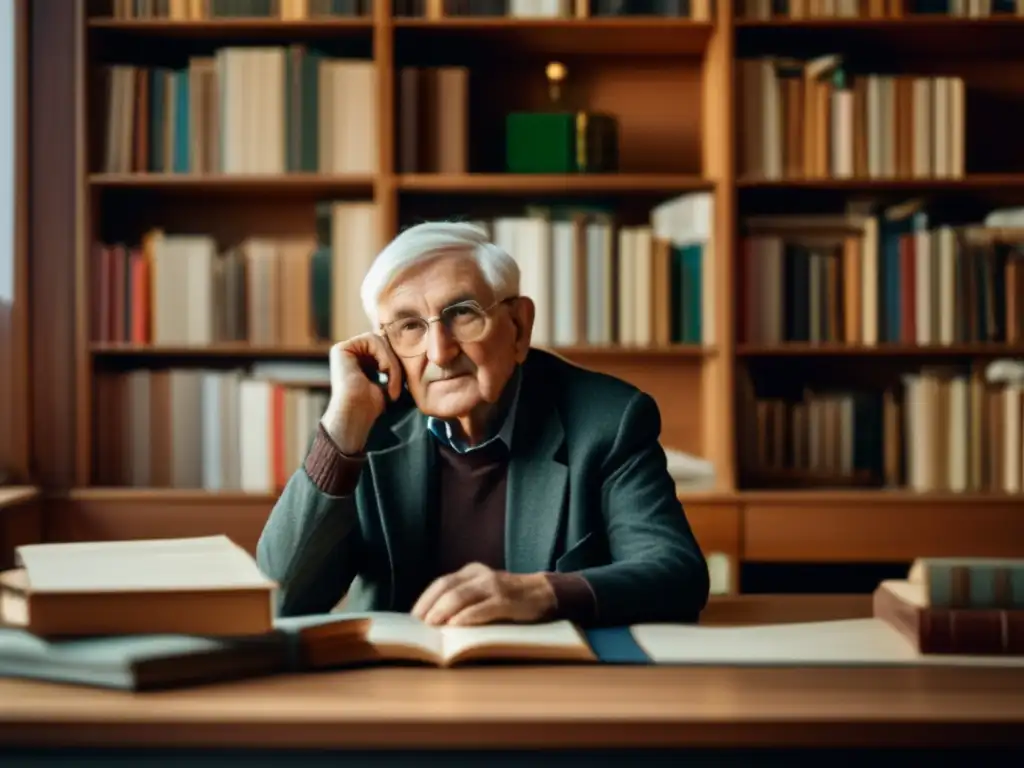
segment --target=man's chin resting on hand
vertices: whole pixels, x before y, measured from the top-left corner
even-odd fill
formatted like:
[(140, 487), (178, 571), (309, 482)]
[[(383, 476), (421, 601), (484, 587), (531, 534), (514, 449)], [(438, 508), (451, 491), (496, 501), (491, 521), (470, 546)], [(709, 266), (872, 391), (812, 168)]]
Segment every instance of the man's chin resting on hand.
[(567, 619), (584, 626), (696, 621), (708, 597), (707, 565), (677, 498), (660, 443), (660, 415), (652, 398), (619, 379), (579, 368), (554, 355), (530, 347), (535, 305), (520, 293), (517, 262), (469, 223), (426, 223), (407, 229), (378, 254), (360, 290), (365, 312), (377, 330), (336, 344), (330, 351), (331, 397), (303, 467), (294, 473), (271, 514), (257, 547), (258, 564), (281, 588), (279, 611), (283, 616), (328, 612), (346, 595), (343, 611), (406, 611), (430, 624), (470, 625)]

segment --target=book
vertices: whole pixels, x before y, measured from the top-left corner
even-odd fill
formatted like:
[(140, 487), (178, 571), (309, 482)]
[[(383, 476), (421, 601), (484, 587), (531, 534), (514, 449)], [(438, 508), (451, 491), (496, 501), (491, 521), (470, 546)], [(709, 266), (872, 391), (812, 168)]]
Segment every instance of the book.
[(948, 557), (944, 558), (920, 558), (913, 563), (907, 581), (920, 585), (928, 606), (935, 608), (991, 608), (1024, 609), (1024, 559), (972, 557)]
[(1001, 607), (952, 607), (932, 604), (929, 585), (923, 581), (925, 568), (912, 569), (908, 580), (887, 580), (882, 582), (873, 594), (873, 613), (903, 635), (921, 654), (993, 654), (1024, 655), (1024, 609)]
[(303, 668), (312, 669), (385, 662), (400, 662), (447, 667), (479, 662), (517, 662), (528, 663), (551, 662), (594, 662), (598, 659), (585, 637), (573, 623), (566, 621), (531, 624), (497, 624), (468, 627), (427, 625), (409, 614), (375, 612), (366, 614), (338, 614), (278, 619), (277, 628), (295, 637), (299, 651), (299, 663)]
[(36, 635), (49, 637), (70, 636), (157, 634), (178, 634), (213, 636), (263, 635), (273, 630), (276, 584), (263, 575), (251, 555), (225, 536), (174, 539), (23, 545), (15, 550), (17, 568), (0, 573), (0, 625), (25, 629)]
[(1024, 667), (1024, 658), (1009, 656), (963, 655), (930, 655), (922, 653), (889, 623), (877, 617), (828, 621), (730, 627), (654, 624), (633, 626), (631, 634), (653, 664), (675, 665), (845, 667), (873, 666), (898, 667), (931, 666)]
[(20, 629), (0, 628), (0, 677), (19, 678), (131, 691), (153, 690), (274, 674), (289, 669), (289, 646), (287, 637), (279, 633), (236, 639), (157, 634), (82, 638), (46, 639)]

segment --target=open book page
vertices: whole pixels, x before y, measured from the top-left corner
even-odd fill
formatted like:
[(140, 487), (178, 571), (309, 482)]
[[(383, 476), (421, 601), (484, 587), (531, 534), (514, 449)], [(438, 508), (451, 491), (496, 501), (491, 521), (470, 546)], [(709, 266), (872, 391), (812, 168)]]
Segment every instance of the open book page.
[(260, 571), (250, 555), (224, 536), (181, 539), (28, 545), (17, 548), (18, 558), (26, 569), (32, 592), (95, 592), (102, 591), (267, 588), (274, 586)]
[(633, 626), (631, 630), (636, 641), (655, 664), (750, 666), (904, 666), (925, 665), (1002, 666), (1024, 666), (1024, 657), (997, 657), (938, 655), (926, 656), (919, 653), (908, 640), (886, 622), (876, 618), (737, 627), (650, 624)]
[(528, 625), (512, 624), (499, 624), (474, 627), (462, 627), (446, 626), (439, 629), (442, 640), (442, 656), (446, 665), (473, 660), (513, 660), (536, 661), (552, 660), (567, 661), (595, 661), (596, 657), (575, 626), (568, 620), (548, 623)]
[(370, 614), (371, 618), (367, 639), (380, 659), (421, 661), (432, 664), (441, 664), (443, 659), (443, 646), (441, 633), (438, 629), (426, 624), (409, 614), (381, 612)]

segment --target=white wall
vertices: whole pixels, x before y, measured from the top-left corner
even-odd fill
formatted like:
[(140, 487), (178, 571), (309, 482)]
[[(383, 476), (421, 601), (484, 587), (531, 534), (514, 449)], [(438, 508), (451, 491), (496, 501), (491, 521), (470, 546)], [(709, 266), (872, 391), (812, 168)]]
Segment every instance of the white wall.
[(0, 0), (0, 301), (12, 301), (14, 289), (14, 248), (15, 244), (14, 221), (15, 164), (15, 148), (14, 144), (16, 96), (15, 91), (15, 0)]

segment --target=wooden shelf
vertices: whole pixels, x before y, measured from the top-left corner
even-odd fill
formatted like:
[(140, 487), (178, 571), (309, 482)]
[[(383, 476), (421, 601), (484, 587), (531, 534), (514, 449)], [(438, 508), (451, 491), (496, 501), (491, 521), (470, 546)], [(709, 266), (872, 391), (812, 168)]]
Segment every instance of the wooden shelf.
[[(214, 358), (237, 359), (326, 359), (330, 346), (297, 347), (281, 346), (259, 347), (243, 343), (224, 343), (201, 346), (173, 345), (161, 346), (112, 343), (92, 343), (89, 350), (98, 357), (123, 358), (188, 358), (205, 359)], [(688, 358), (700, 359), (717, 353), (714, 348), (691, 345), (674, 345), (658, 347), (585, 346), (556, 347), (549, 350), (566, 357), (599, 357)]]
[(429, 194), (444, 193), (484, 193), (496, 195), (519, 195), (523, 194), (560, 195), (636, 192), (674, 194), (690, 191), (714, 189), (714, 181), (697, 176), (669, 174), (621, 174), (536, 175), (518, 174), (469, 174), (459, 175), (425, 174), (400, 175), (396, 177), (396, 186), (400, 192)]
[(30, 486), (0, 486), (0, 509), (8, 508), (24, 504), (39, 497), (40, 493), (38, 488)]
[(1004, 15), (981, 18), (970, 18), (947, 16), (936, 14), (912, 14), (897, 18), (816, 18), (796, 19), (780, 17), (764, 20), (736, 18), (734, 24), (737, 29), (764, 30), (789, 29), (836, 30), (882, 30), (888, 32), (917, 32), (934, 29), (951, 29), (962, 30), (965, 26), (972, 29), (1024, 27), (1024, 17)]
[(662, 56), (667, 55), (695, 56), (704, 52), (713, 33), (713, 25), (684, 19), (657, 17), (635, 17), (631, 18), (557, 19), (455, 18), (432, 20), (417, 18), (395, 18), (394, 23), (396, 48), (404, 52), (418, 48), (458, 46), (461, 52), (505, 57), (523, 55), (576, 55), (581, 54)]
[(227, 174), (109, 174), (97, 173), (89, 176), (90, 187), (96, 190), (113, 190), (144, 191), (165, 194), (186, 194), (191, 196), (213, 194), (237, 196), (249, 194), (254, 195), (278, 194), (303, 196), (308, 195), (372, 195), (376, 177), (360, 175), (294, 174), (271, 175)]
[(743, 500), (743, 560), (758, 562), (801, 563), (906, 562), (922, 556), (974, 556), (1019, 557), (1024, 534), (1024, 495), (974, 494), (916, 494), (903, 491), (823, 491), (815, 492), (752, 492), (738, 494)]
[[(970, 494), (917, 494), (905, 491), (830, 490), (826, 491), (711, 491), (679, 494), (693, 528), (705, 551), (718, 551), (746, 561), (824, 563), (906, 561), (925, 555), (1019, 556), (1019, 542), (1024, 540), (1024, 495)], [(169, 489), (81, 488), (47, 500), (47, 531), (52, 540), (78, 540), (188, 536), (224, 532), (252, 551), (276, 499), (275, 495)]]
[[(32, 46), (21, 70), (32, 73), (31, 113), (45, 113), (69, 135), (69, 146), (54, 152), (38, 142), (28, 147), (31, 182), (20, 195), (48, 215), (44, 226), (24, 227), (35, 270), (46, 279), (32, 282), (31, 305), (56, 308), (32, 327), (31, 356), (47, 381), (71, 381), (73, 386), (36, 387), (33, 406), (38, 473), (52, 488), (85, 485), (97, 472), (92, 441), (97, 372), (181, 366), (240, 367), (264, 360), (326, 361), (329, 345), (256, 347), (242, 343), (203, 347), (89, 343), (91, 241), (134, 242), (150, 227), (211, 233), (220, 248), (249, 236), (309, 235), (315, 226), (314, 200), (373, 198), (386, 237), (408, 222), (425, 218), (515, 216), (526, 200), (600, 198), (632, 224), (645, 222), (655, 197), (714, 190), (716, 266), (713, 327), (720, 346), (578, 347), (553, 350), (572, 360), (627, 380), (652, 394), (662, 410), (664, 443), (709, 458), (725, 487), (736, 487), (737, 444), (749, 426), (737, 409), (738, 374), (755, 368), (795, 380), (829, 370), (887, 374), (908, 361), (983, 359), (1024, 353), (1007, 345), (736, 345), (739, 223), (745, 214), (834, 210), (855, 196), (895, 202), (914, 195), (967, 205), (1024, 202), (1024, 173), (980, 173), (957, 179), (736, 179), (740, 158), (732, 137), (742, 122), (737, 91), (737, 60), (756, 55), (854, 54), (867, 70), (953, 75), (963, 60), (982, 53), (994, 60), (1020, 58), (1024, 18), (961, 19), (928, 15), (891, 19), (733, 20), (730, 4), (717, 6), (714, 24), (667, 18), (531, 19), (486, 18), (412, 19), (387, 16), (287, 21), (262, 17), (197, 21), (87, 19), (67, 22), (51, 2), (33, 11)], [(102, 168), (104, 95), (83, 87), (104, 63), (174, 66), (225, 45), (291, 44), (336, 48), (339, 55), (372, 55), (378, 81), (379, 175), (307, 175), (88, 174), (83, 182), (79, 169)], [(1024, 495), (947, 495), (871, 490), (689, 492), (681, 497), (703, 547), (741, 560), (779, 562), (908, 560), (923, 554), (1022, 554)], [(470, 69), (469, 168), (504, 168), (503, 128), (508, 111), (548, 108), (542, 65), (556, 57), (568, 63), (570, 89), (583, 107), (620, 116), (620, 167), (638, 172), (593, 175), (397, 174), (400, 69), (405, 66), (464, 65)], [(161, 489), (82, 488), (41, 502), (50, 541), (225, 533), (254, 549), (274, 496)], [(965, 154), (969, 168), (995, 169), (1019, 167), (996, 156), (1001, 100), (1014, 101), (1018, 69), (966, 62), (964, 76), (992, 103), (968, 99), (972, 117)], [(46, 429), (49, 419), (72, 425), (73, 448), (62, 430)], [(53, 84), (66, 84), (67, 98), (54, 98)], [(846, 362), (827, 367), (819, 358)]]
[(151, 19), (124, 20), (108, 18), (93, 18), (88, 20), (88, 30), (100, 34), (137, 37), (141, 38), (237, 40), (244, 41), (289, 42), (304, 38), (321, 39), (350, 35), (368, 35), (373, 29), (372, 17), (347, 18), (323, 18), (293, 21), (270, 18), (225, 18), (196, 21), (185, 20)]
[(991, 357), (1016, 356), (1024, 355), (1024, 347), (1006, 344), (963, 344), (941, 345), (885, 344), (871, 346), (836, 344), (787, 343), (769, 346), (742, 344), (737, 346), (736, 353), (738, 357), (754, 358), (763, 357), (899, 357), (916, 358)]
[(737, 180), (737, 187), (742, 190), (763, 190), (778, 191), (795, 190), (861, 192), (889, 191), (898, 192), (954, 192), (1002, 190), (1008, 187), (1024, 191), (1024, 174), (972, 174), (961, 178), (920, 178), (792, 178), (776, 180), (742, 179)]
[(330, 345), (307, 347), (278, 346), (262, 347), (254, 346), (247, 343), (222, 343), (205, 346), (171, 345), (162, 346), (108, 343), (92, 343), (90, 349), (94, 355), (104, 357), (179, 358), (189, 358), (204, 359), (215, 358), (251, 360), (276, 359), (301, 360), (308, 359), (326, 359)]
[(831, 53), (856, 49), (870, 57), (895, 57), (939, 55), (946, 59), (984, 56), (993, 60), (1003, 56), (1019, 56), (1021, 36), (1024, 32), (1024, 17), (1002, 16), (973, 19), (927, 14), (888, 19), (807, 19), (797, 20), (780, 18), (763, 21), (744, 19), (735, 20), (737, 47), (743, 55), (765, 52), (772, 48), (792, 54)]

